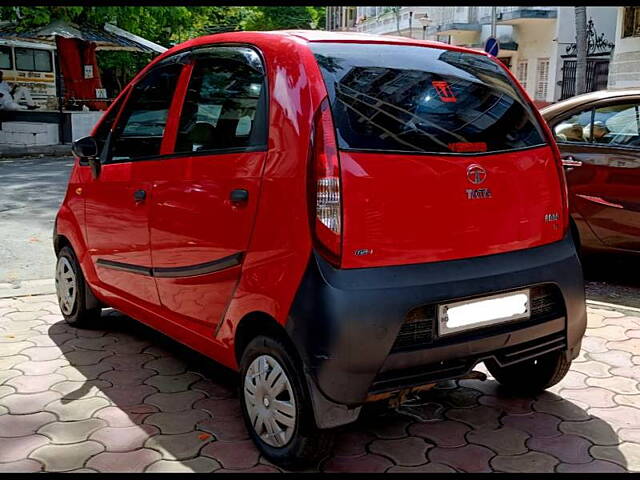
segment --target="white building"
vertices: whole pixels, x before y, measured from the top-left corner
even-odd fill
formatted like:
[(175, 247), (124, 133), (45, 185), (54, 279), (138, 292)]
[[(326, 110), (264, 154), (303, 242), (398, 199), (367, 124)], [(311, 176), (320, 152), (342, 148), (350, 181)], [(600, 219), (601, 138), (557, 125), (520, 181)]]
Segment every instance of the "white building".
[(609, 71), (609, 88), (615, 88), (640, 87), (640, 7), (618, 7), (615, 38), (615, 46)]
[[(573, 95), (575, 82), (575, 7), (523, 6), (497, 6), (496, 11), (496, 34), (501, 46), (498, 57), (512, 70), (534, 100), (541, 106)], [(365, 7), (356, 7), (355, 26), (347, 29), (369, 33), (408, 36), (415, 38), (422, 38), (480, 49), (491, 34), (491, 6), (433, 7), (429, 6), (391, 7)], [(588, 70), (589, 91), (607, 88), (608, 67), (610, 55), (616, 33), (617, 7), (587, 7), (587, 17), (590, 21), (590, 50)], [(327, 22), (328, 29), (343, 30), (331, 25)], [(338, 9), (351, 7), (333, 7)]]

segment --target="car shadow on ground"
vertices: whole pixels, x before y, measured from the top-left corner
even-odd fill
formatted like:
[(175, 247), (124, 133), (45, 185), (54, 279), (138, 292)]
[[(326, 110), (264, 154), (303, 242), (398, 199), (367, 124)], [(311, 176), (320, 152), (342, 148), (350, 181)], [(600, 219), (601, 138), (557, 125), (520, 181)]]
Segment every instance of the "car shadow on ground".
[(586, 290), (588, 299), (636, 308), (640, 308), (640, 277), (638, 273), (640, 269), (640, 255), (604, 253), (594, 253), (584, 256), (582, 261), (586, 284)]
[[(85, 439), (98, 452), (86, 461), (85, 467), (101, 471), (171, 471), (186, 469), (205, 472), (217, 470), (278, 471), (261, 456), (249, 438), (243, 422), (236, 388), (238, 381), (237, 374), (119, 312), (106, 309), (99, 323), (88, 329), (76, 329), (61, 321), (50, 326), (48, 334), (59, 346), (70, 366), (62, 368), (69, 381), (54, 386), (63, 396), (53, 408), (61, 421), (84, 422), (89, 418), (96, 419), (94, 429)], [(607, 422), (586, 412), (586, 405), (564, 399), (550, 391), (533, 398), (512, 396), (494, 381), (461, 380), (442, 383), (432, 390), (410, 399), (395, 410), (379, 404), (366, 405), (357, 423), (337, 429), (336, 441), (331, 455), (310, 471), (367, 472), (390, 471), (439, 472), (457, 471), (470, 472), (502, 471), (507, 472), (601, 471), (614, 472), (626, 470), (625, 458), (617, 448), (619, 438)], [(594, 460), (594, 449), (599, 450), (598, 458), (610, 461)]]

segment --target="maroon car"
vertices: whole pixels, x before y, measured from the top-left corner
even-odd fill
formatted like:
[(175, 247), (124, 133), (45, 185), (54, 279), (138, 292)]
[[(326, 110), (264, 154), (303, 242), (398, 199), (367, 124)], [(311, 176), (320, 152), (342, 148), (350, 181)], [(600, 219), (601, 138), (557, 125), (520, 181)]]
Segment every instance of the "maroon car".
[(583, 251), (608, 250), (612, 251), (640, 253), (640, 88), (610, 91), (599, 91), (577, 96), (544, 108), (541, 112), (553, 131), (561, 152), (567, 180), (573, 233)]

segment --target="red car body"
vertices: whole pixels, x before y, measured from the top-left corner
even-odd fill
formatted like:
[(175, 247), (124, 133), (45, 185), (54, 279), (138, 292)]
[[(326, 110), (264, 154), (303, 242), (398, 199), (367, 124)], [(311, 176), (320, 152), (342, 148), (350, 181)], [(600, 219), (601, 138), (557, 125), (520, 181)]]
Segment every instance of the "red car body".
[[(544, 141), (537, 147), (486, 153), (470, 142), (451, 143), (447, 153), (374, 152), (336, 146), (335, 110), (326, 109), (327, 87), (311, 45), (388, 45), (425, 48), (486, 58), (483, 54), (449, 45), (389, 37), (294, 31), (261, 33), (228, 33), (194, 39), (165, 52), (137, 75), (102, 119), (112, 117), (109, 133), (123, 112), (115, 113), (135, 92), (134, 87), (156, 64), (195, 48), (220, 45), (244, 45), (256, 50), (263, 60), (268, 96), (268, 134), (265, 148), (213, 154), (175, 154), (179, 123), (194, 65), (184, 61), (169, 110), (158, 156), (141, 161), (105, 163), (99, 169), (77, 160), (70, 177), (68, 191), (57, 217), (54, 238), (56, 253), (65, 245), (73, 248), (89, 288), (99, 301), (129, 315), (235, 370), (251, 336), (280, 329), (295, 345), (305, 366), (318, 426), (329, 427), (353, 421), (371, 392), (388, 391), (466, 374), (476, 362), (526, 344), (529, 351), (546, 352), (536, 339), (545, 338), (573, 358), (577, 355), (586, 320), (580, 267), (568, 234), (566, 191), (557, 148), (547, 127), (520, 86), (500, 63), (490, 59), (515, 87)], [(553, 316), (519, 325), (474, 331), (473, 335), (434, 343), (434, 347), (389, 355), (408, 310), (413, 306), (498, 293), (523, 287), (555, 289), (558, 310)], [(309, 182), (312, 161), (316, 161), (316, 175), (339, 179), (341, 232), (338, 236), (315, 217), (315, 186)], [(459, 361), (449, 372), (426, 375), (424, 365)], [(454, 106), (455, 96), (434, 81), (440, 100)], [(331, 415), (321, 415), (323, 404), (341, 406)], [(232, 193), (241, 191), (248, 201), (234, 201)], [(413, 376), (405, 378), (397, 373), (411, 371)]]

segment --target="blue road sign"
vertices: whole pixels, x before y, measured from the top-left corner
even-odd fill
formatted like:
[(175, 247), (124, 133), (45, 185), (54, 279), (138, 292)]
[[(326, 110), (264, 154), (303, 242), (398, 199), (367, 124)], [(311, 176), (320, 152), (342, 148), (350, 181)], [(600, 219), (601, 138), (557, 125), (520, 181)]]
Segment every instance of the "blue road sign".
[(499, 44), (498, 40), (494, 37), (489, 37), (485, 42), (484, 51), (494, 56), (497, 56), (499, 51)]

